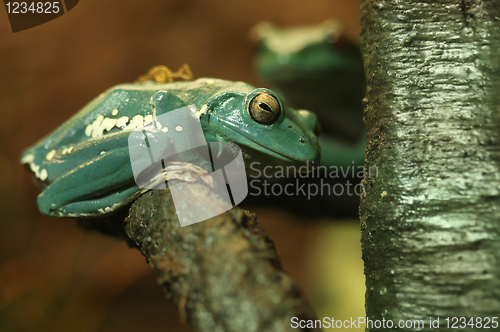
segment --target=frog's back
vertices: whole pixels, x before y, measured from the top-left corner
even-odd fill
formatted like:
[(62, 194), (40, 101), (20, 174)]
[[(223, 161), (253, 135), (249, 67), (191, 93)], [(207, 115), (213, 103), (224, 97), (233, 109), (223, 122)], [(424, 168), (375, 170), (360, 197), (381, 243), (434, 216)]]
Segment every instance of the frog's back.
[(251, 85), (241, 82), (234, 82), (211, 78), (203, 78), (193, 81), (158, 84), (146, 82), (140, 84), (128, 83), (117, 85), (102, 93), (53, 132), (22, 153), (22, 162), (27, 163), (45, 158), (48, 153), (55, 149), (67, 149), (74, 145), (96, 137), (127, 129), (132, 129), (143, 126), (152, 120), (152, 109), (150, 103), (151, 96), (161, 89), (171, 92), (184, 101), (187, 105), (194, 104), (199, 110), (211, 96), (228, 91), (247, 93), (255, 88)]

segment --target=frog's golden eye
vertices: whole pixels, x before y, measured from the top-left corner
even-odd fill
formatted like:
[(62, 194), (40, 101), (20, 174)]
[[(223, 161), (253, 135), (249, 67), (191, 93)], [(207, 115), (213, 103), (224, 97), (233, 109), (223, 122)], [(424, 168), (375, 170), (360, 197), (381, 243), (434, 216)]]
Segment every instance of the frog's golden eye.
[(257, 122), (263, 124), (270, 124), (277, 120), (281, 112), (281, 108), (280, 104), (276, 98), (272, 95), (266, 92), (261, 92), (253, 98), (250, 102), (248, 106), (248, 112), (251, 117)]

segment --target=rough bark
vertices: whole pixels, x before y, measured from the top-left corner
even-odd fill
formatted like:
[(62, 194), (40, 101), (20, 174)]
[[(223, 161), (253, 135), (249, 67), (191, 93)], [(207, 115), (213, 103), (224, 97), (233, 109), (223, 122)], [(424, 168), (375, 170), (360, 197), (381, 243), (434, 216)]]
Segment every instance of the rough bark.
[[(368, 136), (366, 167), (378, 167), (378, 177), (364, 179), (366, 194), (362, 199), (360, 208), (363, 255), (367, 285), (366, 302), (367, 315), (370, 319), (401, 320), (424, 320), (425, 326), (421, 331), (437, 331), (429, 326), (429, 318), (440, 318), (440, 329), (447, 329), (446, 317), (500, 317), (500, 112), (500, 1), (439, 0), (427, 1), (363, 0), (361, 13), (362, 41), (368, 87), (365, 114)], [(394, 330), (367, 326), (368, 331)], [(459, 330), (472, 330), (470, 325)]]
[[(178, 308), (182, 320), (186, 320), (198, 331), (294, 331), (291, 327), (291, 318), (314, 319), (315, 315), (307, 302), (301, 295), (289, 276), (283, 271), (273, 243), (256, 222), (255, 215), (237, 208), (203, 222), (181, 228), (169, 190), (154, 190), (147, 193), (133, 203), (125, 225), (125, 230), (128, 236), (141, 250), (159, 275), (159, 283), (165, 287), (167, 296)], [(202, 184), (196, 185), (185, 185), (183, 192), (186, 198), (194, 200), (202, 199), (207, 204), (221, 204), (220, 198)]]

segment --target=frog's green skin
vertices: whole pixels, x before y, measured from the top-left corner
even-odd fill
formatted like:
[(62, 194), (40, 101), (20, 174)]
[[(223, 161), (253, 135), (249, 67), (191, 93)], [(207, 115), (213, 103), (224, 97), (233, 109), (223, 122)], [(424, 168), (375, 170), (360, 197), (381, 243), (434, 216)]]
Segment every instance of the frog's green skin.
[[(364, 79), (363, 64), (359, 48), (342, 37), (340, 24), (332, 19), (317, 25), (280, 28), (266, 22), (260, 23), (253, 28), (252, 35), (258, 42), (258, 51), (255, 64), (259, 76), (273, 86), (288, 104), (299, 109), (303, 108), (314, 111), (318, 116), (323, 130), (320, 139), (321, 149), (331, 151), (334, 155), (323, 153), (322, 165), (352, 165), (352, 159), (357, 164), (362, 164), (364, 160), (364, 132), (362, 99), (364, 95)], [(324, 134), (330, 137), (322, 142)]]
[[(156, 116), (186, 106), (195, 104), (207, 142), (233, 142), (240, 146), (247, 167), (251, 161), (258, 161), (263, 165), (298, 165), (319, 160), (319, 146), (314, 131), (317, 125), (315, 114), (308, 112), (298, 112), (293, 108), (283, 106), (281, 113), (275, 122), (266, 125), (256, 122), (247, 112), (246, 97), (259, 91), (249, 84), (210, 78), (205, 78), (194, 81), (159, 84), (148, 82), (140, 84), (122, 84), (111, 88), (92, 101), (56, 130), (22, 153), (21, 162), (31, 169), (43, 189), (38, 198), (38, 204), (42, 214), (64, 217), (92, 217), (108, 215), (130, 202), (145, 191), (135, 185), (129, 157), (128, 137), (135, 128), (145, 126), (152, 118), (152, 106), (156, 107)], [(161, 129), (149, 128), (150, 140), (162, 135)], [(189, 127), (183, 131), (189, 138)], [(273, 92), (266, 90), (278, 98)], [(173, 124), (171, 130), (177, 126)]]

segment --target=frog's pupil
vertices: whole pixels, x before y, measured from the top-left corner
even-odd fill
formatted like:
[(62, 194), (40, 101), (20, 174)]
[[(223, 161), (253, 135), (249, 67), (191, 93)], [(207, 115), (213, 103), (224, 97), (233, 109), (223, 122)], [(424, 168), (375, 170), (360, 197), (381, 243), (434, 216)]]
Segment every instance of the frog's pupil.
[(262, 102), (257, 102), (260, 108), (261, 108), (271, 113), (272, 113), (272, 109), (266, 104)]

